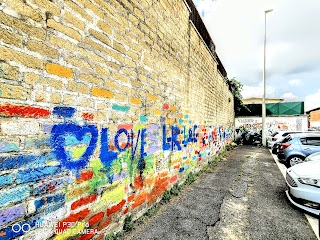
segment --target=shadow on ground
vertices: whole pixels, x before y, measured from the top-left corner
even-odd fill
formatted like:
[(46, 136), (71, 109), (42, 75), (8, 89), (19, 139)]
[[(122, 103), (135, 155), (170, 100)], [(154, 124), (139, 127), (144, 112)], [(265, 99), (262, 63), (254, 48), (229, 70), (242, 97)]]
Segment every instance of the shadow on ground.
[(127, 239), (194, 239), (198, 240), (207, 239), (316, 239), (305, 218), (303, 213), (291, 206), (285, 195), (286, 184), (269, 151), (264, 148), (249, 146), (239, 146), (226, 158), (220, 161), (213, 171), (209, 171), (198, 179), (179, 196), (162, 208), (158, 214), (150, 219), (144, 224), (140, 224), (129, 234), (124, 237)]

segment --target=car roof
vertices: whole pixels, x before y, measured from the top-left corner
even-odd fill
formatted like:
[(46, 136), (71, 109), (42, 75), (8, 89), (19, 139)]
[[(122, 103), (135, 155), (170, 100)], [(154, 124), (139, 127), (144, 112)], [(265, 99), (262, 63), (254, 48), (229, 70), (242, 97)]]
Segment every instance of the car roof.
[(291, 130), (293, 131), (278, 131), (278, 134), (276, 135), (280, 134), (281, 135), (285, 133), (298, 133), (307, 132), (305, 131), (297, 131)]
[(301, 133), (296, 133), (290, 134), (291, 136), (298, 137), (313, 137), (311, 136), (316, 137), (320, 137), (320, 132), (317, 133), (313, 132), (305, 132)]

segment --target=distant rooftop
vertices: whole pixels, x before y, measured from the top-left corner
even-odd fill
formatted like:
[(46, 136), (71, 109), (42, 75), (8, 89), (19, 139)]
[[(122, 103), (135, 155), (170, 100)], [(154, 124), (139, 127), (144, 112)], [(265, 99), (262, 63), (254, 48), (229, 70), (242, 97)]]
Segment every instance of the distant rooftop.
[[(263, 100), (263, 98), (253, 97), (251, 98), (244, 99), (242, 100), (243, 104), (262, 104)], [(265, 98), (265, 102), (268, 103), (279, 103), (283, 101), (285, 99), (279, 98)]]
[[(256, 100), (260, 99), (259, 100), (261, 99), (262, 101), (262, 98), (258, 97), (250, 97), (252, 98), (247, 98), (242, 100), (252, 100), (250, 99), (254, 100), (252, 99)], [(285, 99), (279, 98), (264, 98), (267, 100), (277, 100), (282, 101)]]
[(309, 113), (315, 111), (320, 110), (320, 107), (316, 108), (315, 108), (305, 112), (307, 113), (305, 114), (311, 114)]

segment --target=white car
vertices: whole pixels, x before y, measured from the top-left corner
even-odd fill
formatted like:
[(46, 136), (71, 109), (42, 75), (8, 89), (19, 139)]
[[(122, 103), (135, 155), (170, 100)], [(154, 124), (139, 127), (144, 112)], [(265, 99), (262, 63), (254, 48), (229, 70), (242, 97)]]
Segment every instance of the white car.
[(319, 161), (320, 159), (320, 152), (315, 152), (317, 153), (314, 153), (310, 155), (306, 158), (305, 158), (304, 162), (313, 161)]
[(276, 132), (269, 137), (268, 142), (268, 148), (272, 148), (275, 143), (278, 143), (282, 141), (287, 135), (295, 133), (299, 133), (302, 131), (278, 131), (280, 132)]
[(306, 159), (306, 161), (302, 163), (295, 165), (287, 170), (286, 175), (286, 181), (288, 188), (286, 194), (291, 203), (301, 209), (319, 216), (320, 212), (320, 160), (314, 160)]

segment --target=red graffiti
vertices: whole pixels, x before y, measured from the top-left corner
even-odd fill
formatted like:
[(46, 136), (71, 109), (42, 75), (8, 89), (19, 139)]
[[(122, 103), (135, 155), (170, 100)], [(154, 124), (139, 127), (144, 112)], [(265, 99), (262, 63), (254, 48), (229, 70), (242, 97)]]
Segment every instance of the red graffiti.
[(168, 110), (169, 108), (169, 104), (168, 103), (164, 103), (162, 109), (164, 110)]
[(91, 113), (83, 113), (82, 116), (83, 119), (87, 121), (92, 121), (94, 119), (94, 115)]
[(50, 111), (46, 109), (34, 107), (26, 106), (10, 105), (9, 103), (8, 105), (4, 105), (0, 106), (0, 116), (13, 117), (21, 117), (32, 118), (47, 117), (50, 115)]

